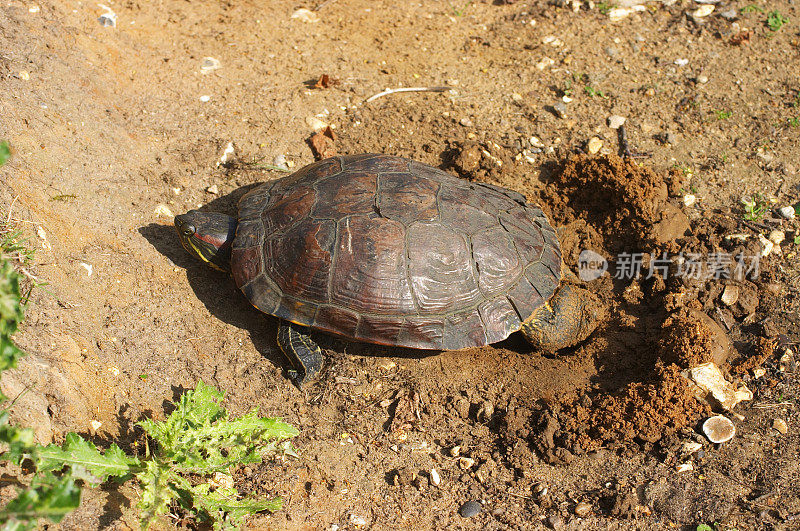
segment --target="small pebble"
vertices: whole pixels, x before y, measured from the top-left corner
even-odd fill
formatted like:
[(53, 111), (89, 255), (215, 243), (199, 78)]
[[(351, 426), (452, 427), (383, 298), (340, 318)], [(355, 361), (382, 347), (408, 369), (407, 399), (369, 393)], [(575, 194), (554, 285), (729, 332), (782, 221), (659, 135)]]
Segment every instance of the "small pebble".
[(692, 13), (692, 17), (700, 18), (705, 17), (709, 15), (715, 10), (715, 5), (707, 4), (702, 5)]
[(97, 18), (100, 25), (104, 27), (116, 27), (117, 15), (108, 7), (101, 4), (97, 5), (106, 11)]
[(529, 142), (533, 147), (540, 148), (544, 148), (545, 146), (543, 142), (537, 137), (536, 136), (532, 136), (531, 138), (530, 136)]
[(759, 378), (763, 377), (766, 373), (766, 369), (759, 367), (753, 370), (753, 377), (755, 378)]
[(577, 516), (584, 517), (591, 513), (592, 507), (590, 503), (584, 502), (580, 502), (575, 507), (574, 511)]
[(692, 207), (696, 202), (696, 196), (693, 194), (686, 194), (683, 198), (683, 202), (686, 207)]
[(213, 57), (204, 57), (201, 62), (201, 66), (200, 67), (201, 71), (207, 72), (221, 68), (221, 62), (217, 59)]
[(320, 18), (316, 13), (306, 8), (300, 8), (295, 11), (291, 16), (292, 19), (297, 19), (303, 22), (310, 23), (314, 23), (319, 22)]
[(708, 83), (709, 79), (708, 77), (704, 75), (699, 75), (696, 80), (698, 84), (704, 84)]
[(552, 529), (557, 530), (562, 528), (564, 524), (563, 520), (561, 516), (557, 514), (554, 514), (547, 518), (546, 522)]
[(730, 10), (723, 11), (719, 14), (721, 17), (729, 21), (733, 21), (734, 20), (738, 17), (738, 12), (734, 9), (728, 9)]
[(674, 61), (674, 64), (681, 67), (686, 66), (689, 62), (689, 60), (685, 58), (679, 58)]
[(456, 445), (451, 448), (449, 452), (452, 458), (453, 457), (457, 457), (460, 455), (461, 447), (462, 446)]
[(466, 118), (462, 118), (459, 123), (463, 126), (466, 127), (473, 127), (474, 124), (473, 123), (470, 118), (464, 117)]
[(735, 285), (730, 284), (725, 286), (724, 290), (721, 296), (721, 301), (728, 306), (732, 306), (738, 301), (739, 295), (739, 288)]
[(553, 107), (554, 110), (556, 114), (559, 118), (566, 118), (567, 114), (566, 104), (562, 101), (558, 101)]
[(438, 472), (435, 468), (432, 468), (430, 472), (430, 477), (431, 483), (435, 486), (439, 486), (441, 482), (441, 478)]
[(27, 81), (30, 79), (30, 75), (28, 71), (23, 70), (19, 72), (19, 76), (21, 80), (26, 81)]
[(273, 165), (288, 170), (289, 168), (285, 155), (281, 154), (280, 154), (273, 158)]
[(783, 219), (791, 220), (795, 218), (796, 214), (794, 207), (790, 206), (787, 206), (779, 208), (778, 212)]
[(618, 115), (612, 115), (608, 117), (608, 126), (612, 129), (617, 129), (625, 123), (626, 118)]
[(211, 185), (206, 188), (206, 192), (215, 195), (219, 193), (218, 185), (214, 184), (212, 185)]
[(703, 424), (702, 429), (706, 436), (712, 443), (719, 444), (726, 442), (732, 439), (735, 434), (735, 427), (731, 420), (724, 416), (720, 415), (716, 415), (707, 419)]
[(770, 232), (768, 237), (769, 241), (770, 241), (776, 245), (780, 245), (784, 241), (785, 237), (785, 232), (778, 230), (774, 230)]
[(357, 527), (365, 527), (367, 524), (367, 520), (363, 517), (355, 514), (351, 514), (349, 520), (350, 518), (350, 524)]
[(211, 99), (209, 95), (201, 95), (198, 99), (202, 102), (207, 102)]
[(595, 154), (599, 152), (603, 145), (603, 141), (597, 137), (591, 137), (587, 143), (587, 151), (591, 154)]
[(703, 445), (697, 442), (693, 441), (686, 441), (682, 446), (682, 452), (687, 455), (691, 455), (701, 449)]
[(465, 457), (462, 457), (458, 458), (458, 464), (461, 469), (466, 471), (473, 467), (475, 463), (475, 460), (471, 458)]
[(165, 217), (174, 218), (174, 214), (172, 212), (169, 207), (163, 204), (159, 204), (154, 210), (154, 214), (158, 217)]
[(482, 508), (480, 503), (473, 500), (471, 500), (464, 503), (459, 509), (459, 513), (462, 517), (467, 518), (473, 517), (477, 515), (481, 512)]
[(686, 472), (691, 471), (694, 469), (693, 464), (690, 462), (686, 462), (688, 463), (683, 463), (676, 466), (676, 471), (680, 473), (682, 472)]
[(612, 22), (616, 22), (621, 20), (629, 16), (634, 12), (631, 8), (623, 7), (617, 7), (609, 10), (608, 14), (609, 18)]
[(786, 422), (782, 419), (777, 418), (773, 422), (772, 427), (783, 435), (786, 435), (788, 432), (788, 426)]
[(553, 65), (555, 62), (554, 60), (548, 57), (544, 57), (536, 64), (536, 68), (540, 70), (543, 70), (548, 67)]
[(482, 423), (486, 423), (490, 421), (494, 413), (494, 407), (492, 403), (488, 401), (483, 401), (479, 406), (476, 417), (478, 421)]
[(766, 238), (761, 234), (757, 235), (762, 247), (761, 256), (766, 257), (770, 255), (774, 251), (775, 245), (773, 242)]

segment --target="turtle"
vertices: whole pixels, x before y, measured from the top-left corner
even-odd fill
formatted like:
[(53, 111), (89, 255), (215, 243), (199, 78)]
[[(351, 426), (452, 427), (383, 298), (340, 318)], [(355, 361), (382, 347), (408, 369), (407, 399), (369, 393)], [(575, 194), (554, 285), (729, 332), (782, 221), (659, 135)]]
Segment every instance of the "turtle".
[(602, 309), (597, 298), (581, 287), (562, 280), (562, 259), (558, 237), (542, 211), (517, 192), (487, 183), (469, 181), (417, 161), (383, 154), (361, 154), (328, 158), (306, 166), (291, 175), (255, 186), (238, 201), (238, 219), (221, 213), (193, 209), (173, 220), (183, 248), (212, 267), (229, 273), (254, 308), (279, 319), (277, 343), (293, 367), (286, 372), (298, 387), (317, 377), (323, 364), (322, 351), (309, 334), (313, 330), (360, 342), (436, 351), (464, 349), (498, 342), (519, 330), (534, 347), (553, 352), (580, 343), (595, 330)]

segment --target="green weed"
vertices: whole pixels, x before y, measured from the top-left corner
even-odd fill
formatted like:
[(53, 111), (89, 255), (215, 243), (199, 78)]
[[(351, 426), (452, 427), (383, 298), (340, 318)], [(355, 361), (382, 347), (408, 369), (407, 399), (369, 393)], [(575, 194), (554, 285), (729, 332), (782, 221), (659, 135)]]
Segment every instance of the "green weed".
[(714, 110), (713, 112), (718, 120), (726, 120), (730, 118), (733, 114), (733, 111), (729, 110)]
[(767, 16), (767, 25), (772, 32), (776, 32), (781, 29), (781, 27), (789, 22), (789, 20), (780, 14), (778, 10), (774, 10), (769, 12)]
[(591, 85), (585, 85), (584, 90), (586, 94), (593, 98), (593, 97), (597, 96), (602, 98), (607, 99), (608, 97), (602, 90), (593, 88)]
[(10, 159), (11, 155), (11, 151), (9, 143), (6, 141), (0, 141), (0, 166), (2, 166)]
[(601, 13), (601, 14), (606, 15), (616, 6), (606, 0), (604, 0), (596, 4), (598, 9)]
[(765, 214), (769, 207), (769, 201), (762, 193), (757, 193), (750, 197), (746, 197), (742, 198), (742, 204), (743, 202), (745, 212), (743, 218), (748, 221), (759, 221)]
[[(180, 505), (199, 522), (213, 525), (214, 529), (233, 529), (245, 515), (261, 511), (275, 511), (281, 507), (281, 498), (265, 500), (240, 496), (228, 475), (233, 467), (242, 464), (261, 462), (266, 455), (296, 455), (287, 441), (299, 433), (296, 429), (276, 418), (259, 417), (255, 409), (238, 418), (232, 418), (222, 406), (224, 393), (200, 381), (195, 389), (184, 393), (176, 403), (174, 410), (165, 421), (144, 420), (138, 424), (149, 436), (145, 457), (128, 456), (114, 443), (104, 452), (77, 434), (69, 432), (62, 445), (41, 446), (35, 443), (33, 430), (10, 424), (7, 398), (0, 393), (0, 404), (5, 404), (5, 409), (0, 410), (0, 442), (5, 448), (0, 460), (31, 467), (35, 472), (30, 484), (0, 510), (0, 523), (3, 530), (36, 529), (38, 518), (57, 523), (80, 505), (82, 485), (98, 486), (113, 478), (121, 480), (134, 479), (142, 492), (139, 504), (142, 528), (146, 529), (174, 504)], [(11, 339), (24, 318), (24, 307), (20, 284), (21, 276), (7, 255), (20, 252), (21, 245), (11, 230), (0, 241), (0, 372), (15, 367), (24, 353)], [(220, 474), (229, 481), (217, 481)]]
[(743, 13), (763, 12), (764, 11), (761, 7), (754, 4), (751, 4), (740, 8), (740, 12)]

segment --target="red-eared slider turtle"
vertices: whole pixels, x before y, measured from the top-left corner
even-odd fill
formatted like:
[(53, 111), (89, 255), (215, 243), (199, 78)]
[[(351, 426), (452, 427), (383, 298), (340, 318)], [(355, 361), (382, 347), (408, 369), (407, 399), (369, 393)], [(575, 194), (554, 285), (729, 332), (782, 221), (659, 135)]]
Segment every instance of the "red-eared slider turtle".
[(257, 186), (240, 199), (238, 219), (221, 214), (194, 210), (174, 218), (184, 248), (213, 267), (231, 272), (237, 285), (256, 308), (280, 319), (278, 344), (296, 368), (289, 373), (298, 385), (315, 376), (323, 362), (321, 351), (308, 335), (309, 328), (364, 342), (429, 350), (452, 350), (498, 342), (519, 329), (534, 346), (554, 351), (577, 343), (592, 333), (597, 321), (595, 301), (582, 290), (565, 284), (559, 288), (562, 264), (558, 239), (542, 211), (516, 192), (492, 185), (465, 181), (430, 166), (394, 156), (366, 154), (331, 158), (309, 165), (289, 176)]

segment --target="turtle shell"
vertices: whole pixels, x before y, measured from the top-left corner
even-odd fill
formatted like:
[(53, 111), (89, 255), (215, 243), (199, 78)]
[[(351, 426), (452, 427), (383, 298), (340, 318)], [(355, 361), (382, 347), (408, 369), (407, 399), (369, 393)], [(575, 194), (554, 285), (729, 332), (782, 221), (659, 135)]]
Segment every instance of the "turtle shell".
[(424, 349), (456, 349), (483, 345), (503, 340), (552, 296), (561, 278), (561, 254), (557, 236), (540, 209), (528, 203), (521, 194), (502, 188), (463, 180), (420, 162), (384, 155), (356, 155), (331, 158), (306, 166), (290, 176), (258, 186), (245, 195), (239, 203), (239, 223), (232, 249), (231, 268), (236, 283), (255, 307), (268, 314), (315, 329), (366, 342)]

